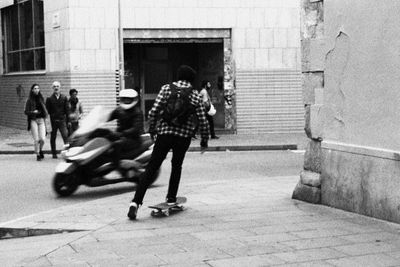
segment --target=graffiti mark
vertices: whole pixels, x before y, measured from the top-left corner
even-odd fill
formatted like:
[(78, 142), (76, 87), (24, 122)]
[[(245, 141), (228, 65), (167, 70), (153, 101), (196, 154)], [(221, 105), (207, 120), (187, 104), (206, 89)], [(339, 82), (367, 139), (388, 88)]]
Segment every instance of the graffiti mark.
[(25, 96), (25, 92), (24, 89), (22, 85), (18, 85), (16, 88), (16, 92), (18, 97), (18, 101), (20, 104), (21, 100), (22, 102)]
[(225, 103), (226, 108), (228, 109), (232, 107), (232, 104), (234, 93), (232, 93), (228, 94), (230, 93), (224, 95)]

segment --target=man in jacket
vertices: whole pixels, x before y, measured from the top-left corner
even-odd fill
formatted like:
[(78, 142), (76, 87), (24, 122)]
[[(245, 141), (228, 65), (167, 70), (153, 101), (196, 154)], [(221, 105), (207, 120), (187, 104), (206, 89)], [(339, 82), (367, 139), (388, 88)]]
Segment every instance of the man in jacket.
[(56, 142), (57, 132), (59, 130), (61, 134), (64, 144), (67, 143), (68, 133), (68, 119), (69, 109), (67, 96), (61, 94), (61, 85), (59, 81), (54, 81), (52, 85), (53, 89), (53, 94), (46, 99), (46, 107), (50, 116), (51, 125), (52, 129), (50, 139), (51, 150), (53, 158), (57, 158), (56, 146)]
[[(201, 143), (202, 153), (206, 149), (209, 135), (209, 129), (205, 114), (205, 111), (202, 99), (198, 92), (191, 87), (194, 83), (196, 72), (189, 66), (183, 65), (178, 68), (177, 73), (178, 81), (162, 86), (153, 106), (149, 113), (149, 132), (153, 138), (156, 136), (155, 144), (151, 158), (139, 183), (134, 197), (129, 207), (128, 216), (131, 220), (135, 220), (137, 215), (137, 211), (142, 202), (147, 189), (153, 180), (156, 173), (170, 150), (172, 149), (172, 166), (167, 196), (166, 201), (171, 204), (175, 203), (181, 176), (182, 165), (186, 152), (190, 145), (191, 139), (194, 134), (196, 127), (195, 117), (197, 117), (199, 123), (201, 134)], [(191, 105), (192, 113), (187, 120), (178, 125), (172, 122), (172, 120), (167, 120), (165, 116), (161, 116), (165, 111), (169, 98), (172, 94), (172, 89), (190, 90), (188, 105)]]

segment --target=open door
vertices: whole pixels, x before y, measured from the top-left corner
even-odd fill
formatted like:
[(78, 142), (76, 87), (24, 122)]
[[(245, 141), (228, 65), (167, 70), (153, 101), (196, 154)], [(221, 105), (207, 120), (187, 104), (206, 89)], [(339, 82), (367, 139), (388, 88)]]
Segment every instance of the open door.
[(152, 107), (155, 100), (160, 90), (163, 85), (168, 83), (171, 79), (172, 74), (168, 62), (152, 61), (143, 61), (143, 70), (141, 73), (141, 81), (142, 86), (141, 91), (142, 98), (141, 99), (142, 110), (143, 110), (145, 116), (145, 120), (147, 120), (147, 116), (149, 111)]

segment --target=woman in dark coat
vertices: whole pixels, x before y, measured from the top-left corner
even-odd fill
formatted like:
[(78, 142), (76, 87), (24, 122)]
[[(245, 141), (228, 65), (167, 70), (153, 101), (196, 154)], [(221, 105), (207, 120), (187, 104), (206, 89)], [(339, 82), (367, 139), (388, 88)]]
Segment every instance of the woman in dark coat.
[(45, 104), (44, 99), (42, 95), (38, 84), (33, 84), (31, 87), (29, 97), (26, 102), (25, 109), (25, 114), (27, 115), (28, 123), (28, 131), (30, 131), (34, 140), (34, 150), (38, 161), (42, 160), (44, 157), (42, 149), (43, 148), (46, 132), (45, 119), (47, 118), (48, 114)]

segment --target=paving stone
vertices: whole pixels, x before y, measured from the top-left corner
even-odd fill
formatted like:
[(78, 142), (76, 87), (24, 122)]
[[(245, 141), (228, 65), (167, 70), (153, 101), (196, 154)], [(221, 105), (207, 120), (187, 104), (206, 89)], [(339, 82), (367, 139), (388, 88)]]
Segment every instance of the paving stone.
[(24, 262), (20, 262), (21, 266), (38, 266), (43, 267), (52, 266), (50, 262), (47, 258), (48, 257), (43, 256), (37, 259), (32, 259), (28, 261), (28, 260)]
[(279, 267), (331, 267), (336, 266), (325, 261), (308, 261), (310, 262), (297, 263), (287, 264), (279, 265)]
[(395, 234), (387, 232), (377, 232), (373, 233), (363, 233), (350, 235), (342, 236), (341, 238), (355, 243), (374, 242), (378, 240), (378, 241), (397, 240), (400, 238), (400, 234)]
[(139, 238), (135, 238), (134, 241), (141, 245), (149, 245), (162, 244), (166, 244), (178, 242), (194, 242), (200, 240), (194, 236), (190, 234), (168, 234), (170, 235), (158, 236), (152, 236)]
[(57, 250), (47, 255), (48, 260), (54, 265), (69, 264), (69, 265), (87, 263), (90, 265), (97, 263), (101, 263), (103, 261), (107, 260), (116, 261), (122, 258), (110, 250), (97, 250), (96, 251), (82, 252), (76, 253), (78, 252), (72, 252), (68, 254), (64, 253), (61, 257), (56, 254)]
[(216, 250), (210, 250), (206, 251), (202, 250), (199, 250), (195, 252), (188, 252), (178, 253), (159, 255), (157, 256), (159, 257), (168, 264), (178, 264), (176, 263), (182, 264), (184, 263), (188, 265), (186, 266), (191, 266), (193, 264), (197, 264), (202, 263), (205, 261), (227, 258), (231, 258), (231, 256), (223, 252)]
[[(301, 231), (291, 232), (292, 235), (296, 236), (300, 239), (314, 238), (325, 237), (340, 237), (347, 235), (352, 234), (351, 232), (341, 228), (331, 228), (327, 229), (320, 229)], [(343, 240), (347, 238), (343, 237)]]
[(327, 260), (327, 262), (335, 265), (336, 266), (350, 267), (359, 266), (367, 267), (372, 266), (370, 267), (389, 266), (399, 266), (400, 264), (400, 260), (392, 258), (392, 257), (382, 254), (373, 254), (371, 255), (367, 255), (352, 257), (348, 257), (336, 259)]
[(238, 240), (247, 244), (252, 244), (269, 243), (273, 243), (291, 240), (295, 240), (300, 239), (297, 237), (289, 233), (276, 233), (278, 234), (273, 234), (257, 235), (253, 236), (241, 237), (235, 238)]
[[(291, 230), (285, 225), (267, 225), (269, 226), (256, 227), (248, 229), (248, 231), (252, 232), (258, 235), (268, 234), (272, 234), (289, 232)], [(302, 228), (298, 227), (297, 228), (298, 230), (302, 230)], [(294, 225), (297, 226), (297, 225), (298, 224)]]
[(289, 252), (271, 254), (285, 261), (286, 262), (292, 263), (297, 262), (303, 262), (319, 260), (333, 259), (336, 258), (348, 256), (346, 254), (339, 252), (329, 248), (317, 248), (319, 249), (300, 250)]
[(267, 266), (277, 264), (283, 264), (285, 261), (276, 257), (272, 255), (255, 255), (257, 256), (243, 257), (238, 257), (226, 259), (208, 261), (207, 263), (211, 266), (214, 267), (224, 267), (228, 266), (232, 267), (253, 266)]
[(384, 254), (389, 256), (400, 261), (400, 248), (399, 250), (385, 253)]
[(173, 244), (180, 248), (184, 250), (184, 251), (193, 252), (200, 250), (216, 249), (220, 249), (221, 251), (225, 251), (236, 248), (247, 246), (239, 241), (232, 238), (226, 238), (228, 239), (218, 240), (200, 240), (189, 242), (174, 242)]
[(283, 244), (293, 249), (300, 249), (298, 250), (305, 249), (319, 248), (328, 247), (333, 247), (341, 245), (346, 245), (351, 243), (352, 242), (336, 237), (324, 237), (320, 238), (304, 239), (298, 240), (281, 242), (281, 244)]
[(243, 236), (245, 237), (248, 236), (254, 236), (254, 233), (240, 229), (235, 229), (231, 230), (227, 230), (213, 231), (201, 232), (193, 233), (191, 234), (201, 240), (207, 240), (222, 239), (235, 237), (235, 238)]
[(342, 252), (351, 256), (353, 256), (371, 254), (386, 252), (390, 252), (398, 250), (400, 250), (400, 248), (397, 247), (391, 244), (386, 243), (382, 242), (376, 242), (374, 243), (359, 243), (350, 245), (338, 246), (334, 247), (335, 250)]
[(165, 228), (155, 229), (150, 232), (154, 235), (160, 235), (160, 236), (172, 234), (179, 234), (190, 233), (203, 232), (208, 230), (210, 229), (203, 225), (196, 225), (192, 226), (186, 226), (178, 227), (174, 226)]
[(160, 255), (169, 254), (180, 253), (185, 252), (185, 250), (173, 244), (152, 245), (130, 246), (129, 244), (125, 244), (125, 246), (113, 247), (112, 250), (113, 251), (118, 255), (124, 257), (130, 257), (133, 255), (140, 255), (145, 254)]
[(221, 222), (204, 225), (208, 230), (214, 230), (212, 231), (223, 230), (236, 229), (238, 228), (249, 229), (249, 230), (255, 227), (258, 227), (264, 224), (266, 222), (263, 220), (251, 220), (247, 221), (243, 221), (225, 222)]
[(133, 251), (129, 257), (124, 257), (117, 259), (112, 259), (94, 260), (90, 261), (91, 266), (122, 266), (163, 266), (167, 263), (155, 255), (149, 254), (136, 254)]
[(227, 248), (223, 247), (219, 247), (219, 249), (230, 255), (234, 257), (253, 256), (258, 255), (273, 254), (271, 253), (286, 252), (294, 250), (283, 244), (278, 243), (274, 243), (272, 244), (255, 244), (245, 245)]
[(100, 241), (105, 240), (114, 240), (133, 239), (147, 237), (154, 236), (154, 232), (153, 234), (152, 231), (146, 230), (138, 230), (136, 231), (124, 231), (112, 232), (104, 233), (102, 232), (93, 234), (93, 237)]
[[(294, 266), (328, 266), (337, 264), (333, 260), (338, 260), (337, 265), (352, 263), (353, 267), (369, 258), (349, 256), (347, 252), (355, 254), (362, 250), (370, 257), (372, 263), (377, 262), (379, 257), (370, 255), (378, 253), (386, 265), (400, 265), (400, 245), (399, 226), (372, 219), (367, 217), (323, 206), (292, 200), (290, 196), (293, 188), (298, 181), (298, 177), (256, 177), (246, 184), (237, 189), (240, 180), (219, 181), (187, 183), (181, 187), (183, 194), (189, 195), (196, 191), (186, 211), (166, 218), (155, 219), (150, 216), (150, 209), (143, 207), (137, 222), (129, 221), (126, 217), (126, 194), (94, 201), (82, 205), (83, 209), (65, 209), (60, 213), (48, 214), (44, 218), (30, 218), (29, 222), (56, 223), (59, 218), (62, 223), (73, 222), (90, 225), (98, 224), (103, 226), (88, 232), (21, 239), (0, 241), (0, 259), (13, 266), (17, 261), (39, 259), (42, 252), (49, 255), (41, 261), (44, 265), (49, 263), (61, 266), (127, 266), (137, 264), (141, 266), (250, 266), (271, 265)], [(160, 195), (165, 195), (166, 185), (149, 190), (149, 203), (156, 202)], [(213, 200), (206, 204), (202, 202), (203, 192)], [(230, 209), (232, 201), (236, 201), (238, 209)], [(237, 198), (238, 194), (245, 195), (247, 198)], [(98, 223), (106, 220), (110, 223)], [(102, 208), (107, 211), (101, 214)], [(89, 215), (83, 216), (86, 211)]]

